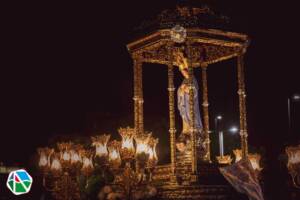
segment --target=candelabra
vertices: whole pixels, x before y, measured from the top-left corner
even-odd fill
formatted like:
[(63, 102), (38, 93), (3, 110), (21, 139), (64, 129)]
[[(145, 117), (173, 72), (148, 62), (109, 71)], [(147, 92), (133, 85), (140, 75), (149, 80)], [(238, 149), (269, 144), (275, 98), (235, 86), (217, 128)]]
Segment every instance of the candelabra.
[(287, 167), (290, 174), (291, 175), (294, 187), (300, 189), (300, 145), (292, 147), (287, 147), (286, 149), (286, 153), (288, 156), (288, 160)]
[(110, 141), (110, 134), (105, 134), (91, 137), (91, 148), (84, 149), (82, 145), (70, 142), (62, 143), (58, 143), (56, 148), (38, 148), (39, 160), (38, 164), (43, 176), (43, 185), (46, 190), (51, 192), (55, 199), (85, 199), (86, 195), (80, 189), (81, 182), (88, 186), (88, 178), (95, 174), (101, 175), (104, 180), (108, 174), (113, 175), (113, 179), (104, 183), (115, 191), (123, 194), (123, 196), (133, 200), (135, 193), (141, 194), (142, 188), (151, 187), (152, 173), (156, 165), (158, 160), (156, 152), (156, 146), (159, 140), (153, 138), (152, 133), (147, 132), (136, 134), (136, 130), (128, 127), (118, 129), (123, 140), (119, 141), (114, 140)]
[(152, 137), (152, 133), (148, 132), (136, 134), (136, 130), (128, 127), (126, 128), (120, 128), (119, 133), (122, 138), (122, 142), (114, 141), (109, 142), (107, 149), (108, 149), (108, 154), (103, 155), (100, 160), (108, 160), (108, 167), (110, 171), (112, 171), (115, 176), (113, 183), (109, 184), (113, 189), (113, 191), (120, 194), (128, 199), (135, 199), (135, 195), (141, 195), (141, 191), (148, 187), (149, 188), (151, 184), (152, 178), (152, 172), (157, 163), (156, 146), (159, 140)]
[(81, 199), (77, 178), (82, 171), (84, 174), (88, 174), (92, 167), (88, 162), (88, 152), (85, 151), (81, 145), (76, 145), (70, 142), (68, 143), (57, 143), (57, 151), (53, 148), (39, 148), (38, 151), (40, 157), (38, 163), (42, 173), (43, 177), (43, 185), (46, 190), (51, 192), (54, 198), (60, 200), (77, 199)]

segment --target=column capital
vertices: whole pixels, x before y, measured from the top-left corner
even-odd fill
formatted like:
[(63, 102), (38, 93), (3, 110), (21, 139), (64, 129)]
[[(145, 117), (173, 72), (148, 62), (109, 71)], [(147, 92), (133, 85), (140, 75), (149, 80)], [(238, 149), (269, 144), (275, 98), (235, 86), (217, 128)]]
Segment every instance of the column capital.
[(202, 70), (207, 70), (208, 66), (208, 63), (204, 62), (206, 63), (201, 63), (200, 65)]
[(132, 53), (132, 55), (131, 55), (133, 60), (136, 62), (142, 62), (143, 57), (141, 53), (137, 52), (139, 53)]

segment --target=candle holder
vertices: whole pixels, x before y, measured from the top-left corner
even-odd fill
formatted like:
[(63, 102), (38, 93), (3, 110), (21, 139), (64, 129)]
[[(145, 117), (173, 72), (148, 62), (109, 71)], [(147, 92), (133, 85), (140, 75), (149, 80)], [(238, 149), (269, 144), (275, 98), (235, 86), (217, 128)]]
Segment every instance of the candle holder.
[(128, 128), (120, 128), (119, 130), (119, 134), (120, 134), (122, 138), (121, 147), (120, 151), (122, 159), (126, 162), (130, 162), (134, 157), (135, 153), (134, 142), (133, 144), (133, 139), (135, 135), (135, 130), (131, 128), (127, 127)]
[(226, 164), (227, 165), (232, 163), (232, 160), (231, 155), (224, 155), (222, 156), (218, 156), (216, 157), (219, 164)]
[(149, 142), (152, 135), (152, 133), (148, 132), (149, 133), (145, 133), (137, 135), (136, 135), (134, 139), (135, 139), (136, 143), (136, 157), (139, 167), (143, 168), (146, 166), (147, 162), (149, 159)]
[[(48, 171), (48, 178), (43, 185), (48, 191), (51, 191), (53, 197), (58, 199), (70, 197), (69, 199), (81, 199), (86, 197), (85, 191), (79, 190), (81, 183), (87, 185), (89, 178), (93, 173), (98, 174), (101, 172), (106, 183), (117, 191), (130, 197), (135, 192), (144, 190), (152, 180), (152, 172), (157, 164), (158, 158), (156, 152), (156, 147), (159, 140), (153, 138), (150, 132), (141, 133), (137, 135), (135, 129), (128, 127), (118, 129), (122, 138), (121, 142), (114, 140), (109, 143), (110, 135), (106, 134), (98, 136), (91, 137), (92, 145), (92, 149), (84, 147), (82, 145), (69, 142), (57, 143), (56, 150), (47, 148), (42, 148), (38, 149), (39, 158), (38, 165), (45, 176)], [(130, 166), (134, 163), (136, 168)]]
[(257, 153), (253, 154), (248, 154), (248, 157), (254, 170), (258, 173), (263, 169), (260, 165), (261, 157), (261, 155)]
[(233, 150), (233, 152), (235, 156), (235, 162), (237, 162), (241, 160), (242, 158), (242, 150), (240, 149), (237, 149)]
[(300, 145), (296, 146), (286, 147), (286, 153), (288, 157), (287, 168), (289, 172), (290, 176), (291, 175), (294, 187), (300, 189)]
[(109, 149), (109, 159), (108, 157), (109, 164), (112, 168), (112, 169), (116, 170), (120, 167), (121, 163), (120, 153), (119, 152), (120, 146), (120, 142), (119, 142), (115, 140), (114, 140), (109, 143), (108, 151)]
[(149, 172), (149, 181), (152, 181), (152, 177), (153, 171), (155, 167), (157, 164), (158, 160), (156, 152), (156, 147), (158, 143), (159, 140), (158, 139), (154, 139), (152, 136), (149, 141), (149, 148), (148, 152), (149, 154), (149, 158), (147, 164), (147, 168)]
[(93, 172), (94, 168), (92, 157), (93, 157), (93, 152), (89, 150), (83, 150), (80, 152), (82, 159), (82, 166), (81, 171), (82, 171), (84, 175), (88, 177)]
[(96, 163), (100, 165), (102, 167), (108, 164), (108, 150), (107, 145), (110, 138), (110, 135), (108, 134), (103, 134), (103, 135), (91, 137), (92, 142), (92, 146), (95, 147), (95, 159)]

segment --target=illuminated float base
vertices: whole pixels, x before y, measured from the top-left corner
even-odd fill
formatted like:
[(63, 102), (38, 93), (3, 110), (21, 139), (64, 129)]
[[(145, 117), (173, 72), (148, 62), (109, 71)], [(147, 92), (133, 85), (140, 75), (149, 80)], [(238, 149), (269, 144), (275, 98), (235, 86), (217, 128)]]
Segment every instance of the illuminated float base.
[(154, 171), (153, 180), (154, 180), (153, 184), (157, 187), (158, 191), (159, 199), (188, 199), (211, 200), (233, 200), (237, 199), (240, 200), (245, 197), (236, 192), (232, 187), (225, 179), (219, 171), (219, 167), (224, 166), (224, 165), (209, 163), (198, 163), (198, 172), (197, 176), (198, 180), (195, 182), (191, 181), (190, 173), (191, 171), (191, 166), (190, 159), (188, 159), (187, 155), (177, 155), (176, 172), (176, 178), (177, 182), (171, 181), (175, 179), (172, 176), (171, 165), (163, 165), (157, 166)]

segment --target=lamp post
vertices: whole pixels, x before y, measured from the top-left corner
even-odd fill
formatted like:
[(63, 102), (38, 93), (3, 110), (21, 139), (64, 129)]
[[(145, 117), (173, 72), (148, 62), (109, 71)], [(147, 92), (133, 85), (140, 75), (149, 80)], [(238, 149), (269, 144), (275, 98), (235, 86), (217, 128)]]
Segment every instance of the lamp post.
[(292, 96), (288, 97), (287, 102), (288, 118), (288, 129), (290, 133), (292, 128), (291, 110), (291, 106), (292, 102), (299, 102), (300, 100), (300, 94), (296, 93), (298, 94), (293, 94)]
[[(224, 131), (219, 131), (219, 142), (220, 156), (223, 157), (224, 155)], [(238, 132), (238, 128), (234, 126), (232, 127), (228, 130), (228, 132), (233, 133), (233, 134)]]
[[(217, 156), (217, 159), (219, 164), (230, 164), (232, 161), (232, 159), (230, 155), (224, 155), (224, 131), (219, 131), (219, 140), (220, 154), (221, 155)], [(234, 126), (232, 127), (228, 130), (225, 132), (237, 133), (239, 129), (236, 127)]]
[(218, 133), (219, 139), (219, 156), (216, 157), (219, 164), (230, 164), (232, 161), (232, 159), (230, 155), (224, 155), (224, 132), (219, 130), (218, 124), (219, 126), (219, 121), (220, 121), (224, 118), (220, 115), (219, 115), (215, 117), (215, 132)]
[(215, 117), (215, 132), (219, 134), (219, 153), (222, 158), (223, 154), (223, 149), (222, 151), (223, 147), (223, 134), (220, 130), (219, 132), (219, 126), (218, 128), (219, 122), (221, 119), (222, 121), (222, 117), (223, 116), (219, 115)]

